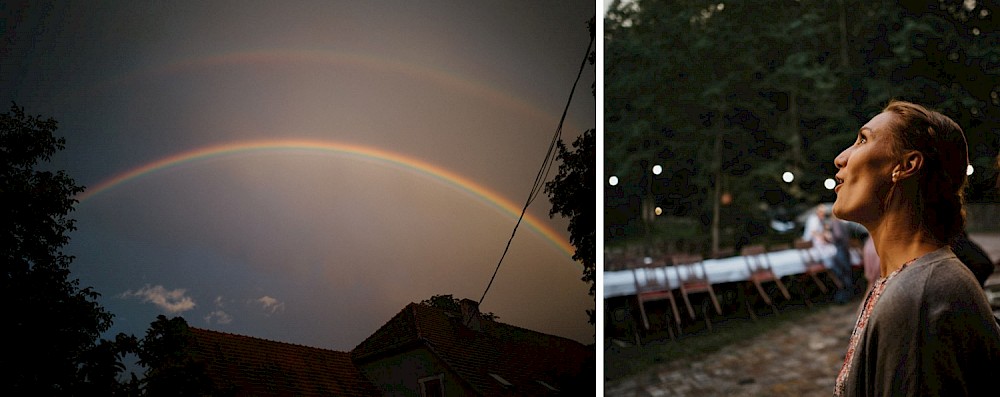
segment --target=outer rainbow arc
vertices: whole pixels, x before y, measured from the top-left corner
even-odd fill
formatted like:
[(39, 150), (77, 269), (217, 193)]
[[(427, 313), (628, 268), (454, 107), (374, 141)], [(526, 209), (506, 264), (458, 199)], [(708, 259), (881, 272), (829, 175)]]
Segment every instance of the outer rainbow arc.
[[(115, 187), (147, 175), (186, 163), (218, 157), (268, 151), (295, 150), (302, 150), (356, 157), (373, 160), (425, 176), (472, 195), (515, 219), (520, 216), (521, 208), (499, 194), (465, 177), (435, 165), (397, 153), (366, 146), (326, 141), (285, 139), (277, 140), (260, 140), (235, 142), (200, 148), (168, 156), (118, 174), (104, 180), (75, 197), (81, 203)], [(525, 220), (534, 231), (567, 256), (572, 257), (573, 249), (556, 231), (532, 214), (525, 214)]]
[[(90, 89), (108, 89), (112, 86), (137, 80), (145, 77), (171, 75), (204, 68), (240, 65), (248, 66), (272, 64), (285, 65), (300, 63), (324, 65), (353, 66), (402, 74), (448, 86), (492, 100), (534, 117), (546, 120), (557, 120), (557, 116), (546, 112), (527, 102), (499, 89), (453, 72), (428, 66), (402, 62), (364, 54), (317, 49), (299, 49), (293, 50), (268, 48), (213, 54), (175, 60), (167, 63), (133, 71), (108, 81), (105, 81)], [(566, 129), (577, 129), (569, 121)]]

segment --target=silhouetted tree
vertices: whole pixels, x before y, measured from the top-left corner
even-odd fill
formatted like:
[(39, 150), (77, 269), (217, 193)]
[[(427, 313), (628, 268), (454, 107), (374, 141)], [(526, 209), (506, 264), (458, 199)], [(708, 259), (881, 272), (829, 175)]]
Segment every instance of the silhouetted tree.
[[(595, 231), (596, 189), (596, 151), (594, 130), (590, 129), (578, 136), (572, 144), (573, 150), (568, 150), (561, 138), (557, 143), (558, 154), (557, 159), (561, 161), (558, 174), (550, 181), (545, 183), (545, 193), (549, 196), (552, 207), (549, 213), (551, 218), (557, 214), (569, 218), (568, 230), (570, 234), (570, 242), (575, 248), (572, 258), (583, 265), (581, 280), (590, 285), (589, 294), (595, 297), (596, 240)], [(591, 19), (588, 24), (592, 40), (595, 34), (595, 20)], [(590, 324), (595, 324), (595, 310), (591, 309), (587, 312)], [(589, 64), (593, 65), (595, 60), (593, 51), (588, 57)]]
[[(583, 275), (580, 279), (590, 285), (589, 295), (595, 296), (596, 239), (595, 230), (596, 192), (595, 188), (596, 170), (596, 151), (594, 130), (587, 130), (572, 143), (574, 150), (570, 151), (560, 139), (558, 143), (558, 157), (561, 161), (558, 175), (551, 181), (546, 183), (545, 191), (549, 195), (552, 206), (550, 217), (558, 214), (569, 218), (568, 230), (570, 234), (570, 242), (575, 248), (573, 259), (583, 264)], [(587, 310), (590, 324), (595, 324), (594, 310)]]
[[(453, 297), (453, 294), (442, 294), (440, 295), (435, 295), (428, 299), (421, 301), (421, 304), (441, 309), (455, 313), (461, 313), (461, 300)], [(491, 312), (484, 313), (480, 315), (485, 319), (496, 321), (500, 317)]]
[(139, 358), (139, 364), (146, 368), (141, 384), (142, 396), (197, 396), (214, 394), (213, 383), (205, 371), (205, 367), (194, 359), (189, 348), (193, 340), (187, 323), (182, 317), (168, 318), (160, 314), (147, 331), (145, 336), (140, 342), (136, 352)]
[(69, 266), (73, 258), (63, 253), (61, 248), (69, 242), (68, 232), (74, 230), (74, 221), (67, 216), (77, 201), (73, 197), (84, 189), (63, 171), (42, 171), (37, 168), (40, 162), (48, 161), (56, 151), (64, 149), (65, 139), (53, 136), (57, 126), (56, 120), (26, 115), (23, 109), (12, 105), (9, 113), (0, 114), (0, 203), (0, 255), (3, 259), (3, 271), (0, 277), (0, 299), (5, 305), (5, 347), (0, 356), (0, 387), (5, 395), (68, 395), (94, 393), (109, 395), (115, 393), (115, 378), (122, 368), (117, 358), (119, 350), (110, 340), (98, 343), (99, 335), (110, 327), (113, 316), (96, 302), (99, 294), (90, 287), (81, 287), (78, 280), (71, 277)]
[(134, 336), (119, 333), (114, 340), (102, 340), (92, 349), (84, 354), (81, 366), (81, 376), (87, 381), (77, 389), (75, 394), (86, 396), (134, 396), (139, 394), (139, 381), (132, 372), (131, 379), (126, 381), (119, 378), (127, 370), (124, 361), (129, 354), (134, 354), (138, 346), (138, 341)]

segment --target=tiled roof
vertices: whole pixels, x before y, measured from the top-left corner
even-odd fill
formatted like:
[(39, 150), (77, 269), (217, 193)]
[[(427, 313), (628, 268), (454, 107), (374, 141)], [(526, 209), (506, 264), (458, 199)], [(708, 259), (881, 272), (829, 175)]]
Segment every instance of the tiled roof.
[(191, 327), (190, 331), (193, 338), (190, 348), (195, 359), (205, 364), (207, 373), (219, 388), (232, 390), (237, 395), (276, 396), (328, 396), (332, 395), (379, 396), (379, 390), (365, 379), (352, 362), (349, 353), (316, 348), (196, 328)]
[[(423, 344), (443, 361), (455, 373), (482, 395), (544, 395), (553, 394), (546, 384), (559, 390), (561, 395), (574, 395), (582, 389), (593, 395), (594, 369), (594, 349), (572, 340), (493, 321), (481, 320), (481, 331), (474, 331), (463, 325), (461, 315), (426, 305), (411, 303), (351, 352), (355, 362), (362, 363), (369, 359), (398, 352), (415, 344)], [(497, 375), (512, 385), (506, 386), (493, 375)]]

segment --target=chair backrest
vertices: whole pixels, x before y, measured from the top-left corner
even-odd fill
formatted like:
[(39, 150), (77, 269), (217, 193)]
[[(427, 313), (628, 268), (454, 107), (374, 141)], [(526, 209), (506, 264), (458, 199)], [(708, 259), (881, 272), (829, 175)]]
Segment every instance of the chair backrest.
[(712, 253), (712, 257), (716, 259), (731, 257), (737, 255), (733, 247), (722, 247)]
[(752, 245), (747, 245), (741, 248), (740, 252), (741, 256), (756, 255), (766, 252), (764, 245), (760, 244), (756, 244)]
[(632, 272), (637, 294), (648, 292), (656, 292), (670, 290), (666, 269), (666, 264), (662, 261), (654, 261), (648, 264), (640, 261), (632, 266)]
[(774, 252), (786, 250), (793, 248), (790, 244), (786, 243), (778, 243), (780, 244), (775, 244), (771, 245), (768, 251), (770, 252)]
[(809, 240), (800, 239), (796, 239), (794, 243), (794, 248), (799, 249), (812, 249), (813, 245), (813, 242)]
[(707, 275), (702, 256), (695, 254), (677, 254), (671, 256), (671, 260), (679, 281), (682, 282), (689, 280), (707, 280)]
[(762, 243), (753, 245), (744, 246), (741, 250), (741, 254), (750, 272), (753, 273), (760, 270), (770, 270), (770, 264), (767, 258), (767, 251)]
[(810, 240), (797, 239), (794, 243), (794, 248), (799, 252), (800, 256), (804, 263), (808, 265), (813, 264), (819, 262), (814, 255), (813, 251), (814, 243)]

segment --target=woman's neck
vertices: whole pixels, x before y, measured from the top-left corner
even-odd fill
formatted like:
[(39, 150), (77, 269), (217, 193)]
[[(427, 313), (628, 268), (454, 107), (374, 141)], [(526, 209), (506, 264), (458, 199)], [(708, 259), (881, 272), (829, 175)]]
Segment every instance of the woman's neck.
[(879, 224), (869, 229), (880, 261), (881, 276), (885, 277), (901, 267), (906, 263), (938, 249), (946, 245), (946, 243), (938, 241), (916, 221), (917, 217), (907, 214), (894, 215), (887, 213)]

